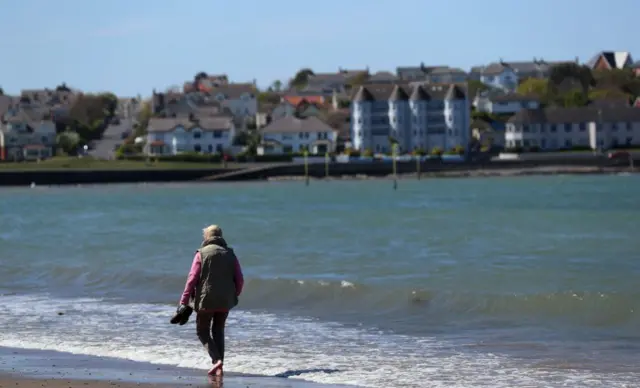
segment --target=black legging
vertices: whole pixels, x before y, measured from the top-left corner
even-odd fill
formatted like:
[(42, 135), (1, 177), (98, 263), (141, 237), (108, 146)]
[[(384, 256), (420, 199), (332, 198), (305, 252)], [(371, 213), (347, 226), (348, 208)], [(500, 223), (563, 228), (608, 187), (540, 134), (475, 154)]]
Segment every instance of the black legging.
[(200, 341), (207, 351), (214, 364), (219, 360), (224, 361), (225, 341), (224, 331), (226, 320), (228, 316), (228, 312), (201, 312), (203, 311), (197, 313), (196, 326), (197, 335)]

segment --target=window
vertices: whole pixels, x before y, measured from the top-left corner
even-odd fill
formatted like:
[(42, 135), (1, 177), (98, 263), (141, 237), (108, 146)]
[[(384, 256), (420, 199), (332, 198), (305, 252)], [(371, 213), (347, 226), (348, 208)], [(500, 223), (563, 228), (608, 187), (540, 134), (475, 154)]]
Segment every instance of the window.
[(557, 130), (557, 129), (555, 124), (551, 124), (550, 127), (550, 132), (556, 132)]
[(627, 131), (631, 131), (632, 129), (632, 124), (631, 122), (627, 122), (626, 125), (626, 127)]
[(208, 148), (208, 152), (211, 153), (213, 152), (213, 145), (209, 144), (207, 148)]
[(293, 147), (290, 145), (286, 145), (284, 146), (283, 147), (283, 153), (292, 153), (293, 151)]
[(304, 138), (304, 133), (302, 132), (299, 133), (299, 138), (302, 139)]
[(626, 140), (626, 144), (627, 146), (631, 146), (633, 141), (633, 138), (631, 137), (627, 137)]
[(570, 123), (564, 123), (564, 129), (566, 133), (570, 133), (572, 130), (572, 124)]
[(584, 131), (586, 130), (586, 123), (582, 122), (583, 123), (579, 123), (579, 131), (583, 132)]
[(194, 151), (199, 153), (200, 151), (201, 153), (201, 146), (199, 144), (195, 144), (197, 145), (194, 145)]
[(570, 139), (566, 139), (565, 142), (565, 147), (570, 148), (572, 147), (572, 143)]
[(48, 137), (46, 136), (42, 136), (41, 139), (42, 143), (47, 143), (48, 141)]
[(213, 132), (213, 138), (221, 138), (222, 136), (222, 131), (218, 130), (217, 130)]
[(612, 133), (613, 132), (614, 132), (618, 130), (618, 125), (617, 123), (613, 123), (611, 126)]
[(194, 139), (200, 139), (202, 134), (201, 133), (200, 131), (195, 131), (193, 134)]
[(217, 144), (216, 147), (216, 153), (222, 154), (223, 152), (223, 148), (221, 144)]

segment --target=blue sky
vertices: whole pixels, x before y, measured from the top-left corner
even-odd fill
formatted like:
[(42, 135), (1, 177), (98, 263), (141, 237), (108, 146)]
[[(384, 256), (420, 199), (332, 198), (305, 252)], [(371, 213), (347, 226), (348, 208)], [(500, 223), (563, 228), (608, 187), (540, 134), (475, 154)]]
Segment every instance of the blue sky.
[(0, 31), (0, 85), (8, 93), (18, 93), (20, 89), (53, 87), (64, 81), (70, 86), (92, 92), (110, 90), (121, 96), (150, 95), (152, 88), (162, 90), (173, 85), (180, 85), (199, 71), (228, 74), (234, 82), (257, 80), (262, 87), (277, 79), (285, 81), (303, 66), (324, 72), (336, 71), (338, 67), (393, 71), (397, 65), (449, 65), (465, 68), (498, 60), (528, 60), (534, 57), (556, 60), (579, 58), (583, 62), (600, 50), (626, 50), (640, 58), (640, 37), (637, 33), (640, 0), (451, 0), (443, 1), (421, 0), (325, 0), (314, 2), (287, 0), (258, 1), (183, 0), (117, 0), (103, 1), (81, 0), (1, 0)]

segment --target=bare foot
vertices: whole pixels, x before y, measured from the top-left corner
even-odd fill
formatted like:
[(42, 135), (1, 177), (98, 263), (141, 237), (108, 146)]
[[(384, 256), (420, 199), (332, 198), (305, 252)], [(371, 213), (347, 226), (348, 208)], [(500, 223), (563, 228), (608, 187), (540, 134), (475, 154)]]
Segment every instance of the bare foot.
[(218, 377), (222, 377), (223, 375), (223, 368), (222, 363), (220, 363), (220, 367), (215, 371), (215, 375)]
[(222, 361), (217, 361), (217, 362), (213, 364), (212, 368), (208, 371), (208, 375), (217, 375), (219, 370), (222, 368)]

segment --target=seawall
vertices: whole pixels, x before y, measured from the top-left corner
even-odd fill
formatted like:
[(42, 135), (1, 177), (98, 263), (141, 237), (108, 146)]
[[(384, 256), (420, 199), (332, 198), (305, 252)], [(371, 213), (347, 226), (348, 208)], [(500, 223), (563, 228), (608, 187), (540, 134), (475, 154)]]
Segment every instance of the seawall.
[(29, 186), (32, 182), (38, 185), (90, 184), (107, 183), (165, 182), (176, 182), (193, 181), (208, 176), (231, 172), (238, 169), (204, 168), (202, 169), (149, 169), (131, 170), (127, 169), (113, 170), (100, 169), (96, 170), (75, 169), (61, 170), (48, 170), (0, 171), (0, 186)]
[[(258, 167), (242, 168), (165, 169), (117, 170), (44, 170), (0, 171), (0, 186), (29, 186), (32, 182), (39, 185), (91, 184), (110, 183), (164, 182), (209, 181), (238, 181), (261, 180), (290, 176), (301, 176), (305, 174), (304, 164), (282, 163), (280, 164), (268, 164)], [(414, 161), (397, 162), (397, 174), (413, 174), (419, 171), (424, 173), (466, 171), (508, 169), (522, 169), (559, 166), (570, 167), (628, 167), (628, 161), (612, 161), (603, 156), (595, 157), (572, 159), (559, 157), (540, 160), (512, 160), (473, 162), (450, 162), (439, 160), (426, 160), (419, 164)], [(375, 162), (329, 163), (328, 176), (333, 177), (365, 175), (375, 177), (387, 176), (393, 173), (393, 164), (388, 161), (373, 161)], [(308, 166), (309, 177), (320, 178), (327, 176), (326, 163), (313, 163)], [(636, 165), (640, 165), (640, 160), (636, 160)]]
[[(418, 163), (414, 161), (397, 162), (397, 174), (413, 174), (419, 172), (423, 173), (510, 169), (530, 169), (544, 167), (562, 166), (567, 167), (584, 167), (601, 168), (628, 165), (628, 162), (621, 163), (611, 161), (604, 157), (596, 157), (587, 159), (550, 158), (543, 160), (534, 160), (530, 161), (514, 160), (478, 162), (447, 162), (439, 160), (429, 160)], [(393, 164), (389, 162), (376, 161), (367, 163), (330, 163), (328, 169), (325, 163), (314, 163), (308, 165), (308, 175), (315, 178), (365, 175), (373, 177), (387, 176), (393, 173)], [(301, 164), (281, 164), (262, 168), (249, 169), (217, 175), (212, 175), (202, 179), (208, 181), (232, 181), (257, 180), (290, 176), (305, 176), (305, 166)]]

